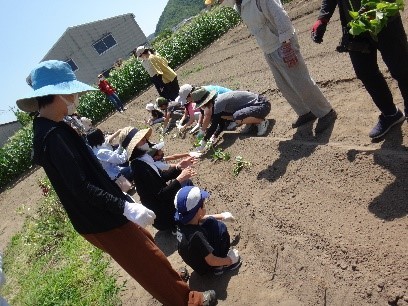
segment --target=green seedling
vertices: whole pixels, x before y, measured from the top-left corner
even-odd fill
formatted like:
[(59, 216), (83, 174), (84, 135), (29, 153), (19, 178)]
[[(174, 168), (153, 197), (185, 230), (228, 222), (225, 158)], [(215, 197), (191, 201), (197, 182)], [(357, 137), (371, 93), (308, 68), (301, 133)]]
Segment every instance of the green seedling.
[(217, 161), (226, 161), (230, 160), (230, 153), (222, 151), (224, 150), (220, 148), (216, 150), (212, 146), (213, 152), (212, 156), (211, 154), (212, 159), (216, 162)]
[(355, 36), (359, 35), (365, 32), (369, 32), (376, 41), (378, 35), (381, 31), (387, 24), (389, 18), (397, 14), (399, 11), (404, 9), (404, 0), (396, 0), (395, 2), (391, 2), (380, 0), (361, 0), (361, 8), (359, 11), (355, 11), (353, 7), (349, 13), (353, 20), (348, 23), (350, 28), (349, 33)]
[(233, 173), (234, 176), (238, 176), (238, 175), (244, 167), (245, 168), (250, 168), (251, 164), (251, 163), (245, 160), (244, 159), (242, 156), (236, 156), (234, 164)]
[(200, 143), (201, 141), (204, 137), (204, 135), (199, 135), (201, 136), (196, 137), (193, 144), (194, 148), (200, 147)]

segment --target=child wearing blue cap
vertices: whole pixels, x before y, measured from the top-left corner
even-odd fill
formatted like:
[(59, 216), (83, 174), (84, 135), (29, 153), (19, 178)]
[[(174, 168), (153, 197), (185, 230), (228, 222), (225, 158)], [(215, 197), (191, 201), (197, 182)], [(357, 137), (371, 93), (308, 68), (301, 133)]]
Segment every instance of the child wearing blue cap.
[(187, 186), (180, 189), (177, 193), (175, 199), (175, 206), (176, 208), (175, 219), (179, 224), (179, 229), (177, 237), (179, 242), (178, 251), (183, 260), (195, 271), (201, 275), (213, 272), (216, 275), (220, 275), (227, 271), (235, 270), (240, 267), (241, 263), (239, 252), (235, 249), (230, 249), (230, 237), (226, 225), (221, 220), (226, 222), (235, 220), (230, 212), (224, 212), (220, 214), (210, 215), (206, 215), (205, 203), (205, 199), (209, 197), (209, 193), (194, 186)]

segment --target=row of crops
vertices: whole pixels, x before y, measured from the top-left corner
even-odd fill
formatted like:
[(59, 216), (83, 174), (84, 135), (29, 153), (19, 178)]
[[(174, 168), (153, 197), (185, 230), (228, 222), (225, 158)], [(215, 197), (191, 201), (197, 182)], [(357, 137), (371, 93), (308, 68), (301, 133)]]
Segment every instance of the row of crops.
[[(232, 9), (223, 7), (219, 7), (208, 12), (205, 12), (194, 18), (192, 22), (179, 30), (170, 37), (156, 42), (153, 46), (157, 51), (169, 61), (170, 66), (174, 68), (180, 65), (221, 36), (240, 21), (239, 15)], [(32, 135), (32, 125), (30, 121), (8, 141), (0, 150), (0, 188), (2, 188), (32, 167), (31, 157)], [(148, 74), (144, 70), (140, 63), (136, 59), (132, 58), (124, 62), (121, 67), (112, 71), (109, 78), (110, 83), (115, 87), (122, 101), (128, 101), (151, 85)], [(83, 116), (90, 118), (94, 123), (100, 121), (108, 116), (114, 109), (112, 105), (101, 92), (96, 91), (87, 94), (81, 97), (78, 112)]]

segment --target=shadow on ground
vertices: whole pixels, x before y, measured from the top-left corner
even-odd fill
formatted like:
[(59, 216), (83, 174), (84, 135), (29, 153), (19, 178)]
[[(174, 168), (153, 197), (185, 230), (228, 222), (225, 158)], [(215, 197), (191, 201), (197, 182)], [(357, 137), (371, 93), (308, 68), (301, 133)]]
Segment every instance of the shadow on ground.
[(328, 143), (334, 127), (334, 122), (323, 132), (314, 136), (313, 133), (313, 121), (312, 121), (298, 128), (293, 136), (290, 140), (281, 141), (278, 146), (280, 154), (279, 158), (276, 160), (264, 170), (260, 171), (257, 177), (258, 180), (265, 179), (271, 182), (274, 182), (284, 175), (290, 162), (310, 156), (315, 151), (317, 147)]

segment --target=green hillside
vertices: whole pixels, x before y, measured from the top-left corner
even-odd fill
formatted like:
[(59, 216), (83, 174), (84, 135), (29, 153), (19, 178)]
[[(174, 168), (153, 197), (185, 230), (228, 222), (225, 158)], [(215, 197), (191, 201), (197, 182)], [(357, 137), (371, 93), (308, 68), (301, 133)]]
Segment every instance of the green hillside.
[(160, 17), (156, 27), (155, 33), (156, 35), (166, 29), (170, 29), (185, 19), (195, 15), (199, 13), (205, 7), (204, 0), (169, 0)]

